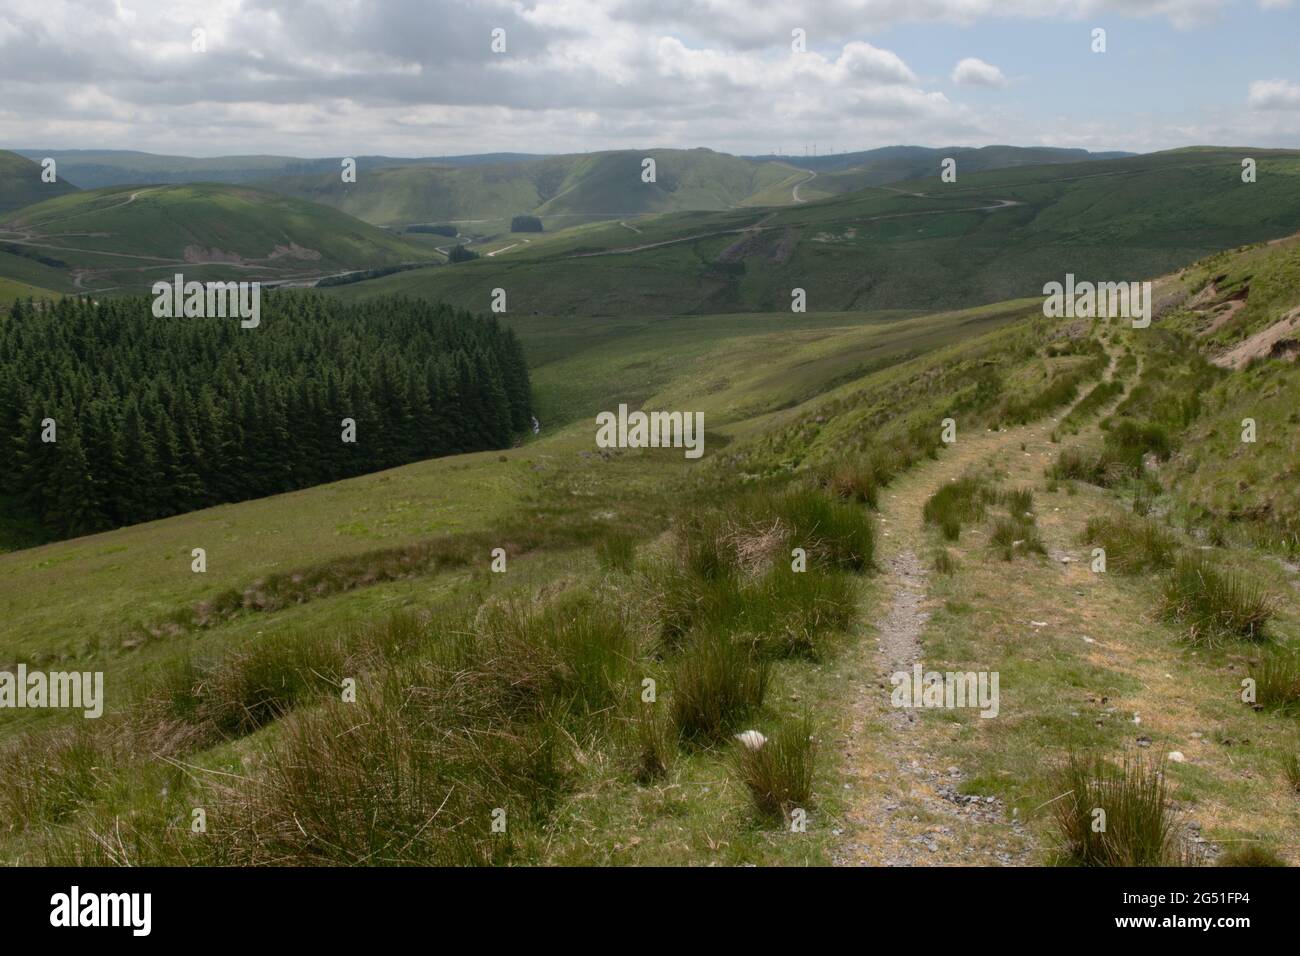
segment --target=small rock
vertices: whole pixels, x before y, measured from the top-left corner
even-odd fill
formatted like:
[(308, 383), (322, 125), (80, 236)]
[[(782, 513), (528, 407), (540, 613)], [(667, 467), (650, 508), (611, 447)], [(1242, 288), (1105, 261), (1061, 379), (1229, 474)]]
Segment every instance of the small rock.
[(1148, 735), (1141, 735), (1136, 738), (1136, 742), (1139, 747), (1147, 748), (1151, 746), (1152, 740)]
[(1173, 751), (1168, 754), (1168, 760), (1177, 763), (1181, 763), (1185, 761), (1184, 755), (1178, 751)]

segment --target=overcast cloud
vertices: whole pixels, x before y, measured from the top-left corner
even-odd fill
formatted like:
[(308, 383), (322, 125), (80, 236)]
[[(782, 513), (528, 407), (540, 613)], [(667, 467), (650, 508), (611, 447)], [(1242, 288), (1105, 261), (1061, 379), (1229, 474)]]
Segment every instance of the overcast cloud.
[[(237, 153), (432, 155), (490, 151), (559, 152), (620, 147), (701, 146), (741, 153), (865, 148), (894, 143), (981, 145), (996, 142), (1150, 149), (1201, 142), (1300, 146), (1300, 66), (1269, 62), (1215, 90), (1195, 75), (1201, 48), (1222, 35), (1272, 37), (1296, 24), (1296, 10), (1285, 0), (1002, 0), (473, 0), (5, 0), (0, 27), (0, 146), (27, 148), (118, 148), (206, 155)], [(1099, 87), (1094, 109), (1067, 93), (1091, 81), (1067, 63), (1066, 53), (1086, 58), (1091, 26), (1104, 22), (1110, 34), (1112, 79), (1129, 70), (1138, 83), (1145, 55), (1170, 78), (1187, 73), (1188, 86), (1137, 106)], [(928, 29), (953, 48), (945, 63), (918, 63), (938, 55), (922, 41)], [(505, 30), (505, 53), (490, 50), (495, 28)], [(206, 52), (193, 51), (193, 30), (205, 30)], [(805, 31), (806, 52), (791, 49), (795, 29)]]

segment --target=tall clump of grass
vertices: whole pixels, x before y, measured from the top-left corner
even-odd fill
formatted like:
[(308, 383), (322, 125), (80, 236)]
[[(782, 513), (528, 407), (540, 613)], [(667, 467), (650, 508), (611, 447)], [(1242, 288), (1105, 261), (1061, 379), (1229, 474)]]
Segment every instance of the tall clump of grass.
[(932, 568), (938, 573), (946, 575), (954, 575), (959, 568), (959, 564), (948, 549), (943, 547), (935, 549), (932, 559)]
[(998, 517), (994, 520), (990, 537), (990, 546), (1006, 561), (1010, 561), (1019, 554), (1046, 554), (1046, 549), (1033, 515), (1013, 514)]
[(1000, 493), (997, 500), (1006, 507), (1011, 514), (1024, 516), (1032, 513), (1034, 505), (1032, 489), (1027, 488), (1008, 489)]
[(610, 531), (596, 541), (593, 547), (598, 564), (606, 571), (618, 573), (630, 573), (633, 569), (635, 558), (635, 542), (632, 536), (618, 531)]
[(80, 724), (74, 726), (32, 731), (0, 749), (0, 764), (6, 769), (0, 776), (0, 816), (8, 826), (27, 828), (60, 823), (74, 813), (94, 794), (117, 760), (111, 743)]
[(876, 546), (876, 530), (872, 517), (862, 509), (834, 500), (814, 488), (796, 487), (772, 497), (768, 502), (750, 504), (753, 513), (767, 512), (788, 531), (787, 543), (792, 547), (803, 547), (811, 556), (819, 558), (832, 567), (852, 571), (864, 571), (873, 566)]
[(1291, 792), (1300, 798), (1300, 752), (1294, 750), (1287, 753), (1282, 759), (1282, 766), (1284, 777)]
[[(862, 510), (836, 502), (815, 489), (776, 494), (754, 493), (741, 500), (732, 512), (679, 527), (676, 552), (645, 567), (641, 576), (660, 642), (669, 650), (681, 647), (695, 631), (750, 636), (769, 656), (818, 658), (824, 638), (847, 627), (857, 606), (851, 579), (842, 569), (869, 562), (874, 552), (874, 527)], [(792, 568), (791, 552), (796, 546), (806, 551), (806, 564), (801, 571)]]
[(794, 572), (784, 565), (778, 565), (754, 586), (741, 592), (745, 606), (733, 617), (733, 629), (755, 635), (759, 647), (766, 656), (778, 658), (796, 657), (817, 660), (824, 656), (825, 644), (829, 637), (848, 628), (856, 610), (857, 602), (853, 587), (845, 574), (817, 571)]
[(634, 749), (633, 776), (639, 783), (646, 784), (662, 777), (666, 774), (676, 753), (677, 742), (673, 726), (659, 703), (640, 704), (632, 720)]
[(336, 691), (345, 676), (403, 655), (426, 637), (426, 624), (410, 613), (398, 613), (371, 625), (324, 635), (289, 632), (273, 635), (214, 659), (186, 658), (164, 669), (151, 690), (149, 707), (156, 721), (177, 720), (202, 730), (209, 742), (245, 736), (279, 719), (305, 701)]
[(1106, 553), (1107, 567), (1121, 574), (1132, 575), (1165, 570), (1173, 566), (1178, 550), (1178, 542), (1174, 536), (1155, 522), (1135, 516), (1120, 515), (1115, 517), (1099, 516), (1089, 519), (1084, 534), (1085, 543), (1102, 546)]
[(1257, 667), (1252, 670), (1256, 681), (1256, 703), (1261, 707), (1283, 713), (1300, 713), (1300, 650), (1276, 648), (1265, 653)]
[[(474, 865), (512, 862), (554, 805), (567, 780), (566, 736), (556, 723), (500, 676), (494, 645), (469, 627), (447, 632), (448, 641), (427, 647), (428, 655), (366, 675), (352, 703), (335, 696), (287, 715), (258, 761), (256, 774), (209, 780), (187, 800), (123, 818), (106, 810), (46, 848), (46, 862), (67, 865)], [(201, 800), (208, 813), (209, 832), (197, 838), (189, 832), (187, 807)], [(531, 679), (527, 687), (544, 688), (545, 680)]]
[(1286, 862), (1282, 859), (1271, 849), (1255, 844), (1250, 844), (1229, 848), (1216, 862), (1216, 866), (1227, 867), (1248, 867), (1252, 868), (1269, 867), (1283, 867), (1287, 866)]
[(928, 499), (923, 508), (923, 519), (926, 524), (937, 526), (945, 540), (958, 541), (963, 524), (984, 519), (989, 505), (996, 501), (996, 494), (985, 479), (967, 476), (943, 486)]
[[(498, 688), (473, 670), (450, 673), (417, 666), (404, 673), (394, 673), (353, 704), (335, 703), (289, 719), (260, 779), (237, 797), (238, 815), (248, 822), (238, 850), (246, 862), (375, 865), (463, 865), (507, 862), (518, 848), (521, 832), (543, 817), (562, 787), (561, 740), (550, 724), (516, 724), (497, 696)], [(503, 832), (492, 829), (495, 818), (506, 823)]]
[(1066, 861), (1083, 866), (1178, 866), (1187, 859), (1175, 811), (1170, 800), (1164, 755), (1146, 761), (1140, 754), (1127, 754), (1118, 766), (1100, 755), (1084, 756), (1072, 753), (1053, 777), (1053, 788), (1063, 794), (1051, 804)]
[(725, 634), (700, 634), (675, 660), (671, 684), (670, 711), (674, 725), (682, 739), (696, 743), (711, 743), (720, 740), (742, 720), (762, 705), (769, 681), (770, 666), (751, 643)]
[(539, 715), (589, 715), (612, 709), (623, 700), (630, 686), (636, 650), (632, 632), (617, 610), (589, 593), (577, 591), (562, 594), (539, 606), (523, 604), (498, 605), (486, 610), (477, 627), (477, 641), (503, 697)]
[(878, 507), (879, 490), (881, 485), (877, 469), (870, 462), (856, 461), (842, 461), (831, 467), (824, 475), (823, 482), (829, 492), (839, 498), (865, 505), (873, 509)]
[(1204, 555), (1190, 554), (1179, 558), (1166, 580), (1162, 597), (1161, 612), (1163, 617), (1186, 627), (1188, 640), (1197, 644), (1212, 644), (1234, 639), (1261, 641), (1265, 639), (1265, 625), (1274, 613), (1272, 598), (1260, 587), (1246, 580), (1236, 571), (1218, 569)]
[(811, 719), (805, 715), (799, 719), (788, 722), (759, 746), (737, 744), (737, 773), (749, 792), (753, 805), (760, 815), (767, 818), (780, 819), (796, 808), (808, 808), (811, 803), (817, 751)]
[(1057, 480), (1078, 480), (1093, 484), (1102, 485), (1106, 484), (1105, 465), (1098, 456), (1090, 454), (1079, 448), (1065, 448), (1060, 452), (1055, 460), (1046, 471), (1048, 477)]

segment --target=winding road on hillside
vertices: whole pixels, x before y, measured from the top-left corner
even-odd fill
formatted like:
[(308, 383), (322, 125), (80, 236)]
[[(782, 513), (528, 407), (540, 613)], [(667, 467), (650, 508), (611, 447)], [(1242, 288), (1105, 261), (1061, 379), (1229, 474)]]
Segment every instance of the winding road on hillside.
[(794, 203), (803, 203), (807, 201), (803, 199), (799, 195), (800, 188), (810, 182), (817, 177), (816, 171), (809, 171), (808, 178), (794, 185), (792, 192), (792, 198)]

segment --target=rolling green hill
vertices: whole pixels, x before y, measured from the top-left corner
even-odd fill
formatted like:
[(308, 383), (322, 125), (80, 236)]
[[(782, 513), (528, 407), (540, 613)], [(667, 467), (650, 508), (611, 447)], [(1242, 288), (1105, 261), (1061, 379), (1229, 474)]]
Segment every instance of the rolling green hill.
[(138, 290), (179, 270), (199, 280), (215, 276), (291, 282), (352, 270), (393, 267), (405, 262), (439, 259), (427, 246), (418, 246), (333, 209), (243, 186), (201, 184), (181, 186), (115, 187), (69, 194), (24, 208), (0, 225), (0, 275), (68, 291)]
[[(338, 293), (352, 298), (401, 291), (483, 309), (493, 288), (507, 289), (510, 309), (524, 313), (604, 315), (788, 310), (792, 288), (804, 288), (810, 310), (887, 309), (943, 309), (1040, 293), (1043, 284), (1071, 272), (1081, 277), (1115, 281), (1168, 272), (1219, 249), (1289, 234), (1300, 219), (1300, 152), (1273, 150), (1186, 150), (1109, 160), (960, 174), (955, 184), (928, 179), (779, 208), (682, 213), (589, 227), (521, 245), (492, 257), (441, 270), (419, 270), (346, 287)], [(1255, 184), (1240, 181), (1241, 156), (1257, 158), (1260, 173)]]
[(60, 169), (56, 182), (48, 183), (41, 181), (42, 169), (39, 163), (10, 152), (0, 150), (0, 220), (7, 214), (26, 206), (75, 191), (76, 187), (67, 182)]
[[(560, 863), (821, 863), (889, 852), (910, 861), (1059, 862), (1060, 832), (1040, 807), (1059, 792), (1059, 766), (1078, 750), (1117, 756), (1131, 750), (1137, 712), (1151, 745), (1186, 755), (1164, 771), (1209, 853), (1250, 841), (1292, 862), (1299, 811), (1280, 768), (1294, 747), (1293, 717), (1236, 704), (1238, 684), (1272, 645), (1285, 652), (1300, 640), (1293, 572), (1237, 532), (1252, 523), (1225, 500), (1209, 530), (1189, 507), (1216, 486), (1281, 487), (1294, 464), (1296, 364), (1269, 357), (1247, 370), (1206, 373), (1186, 316), (1173, 304), (1148, 331), (1104, 323), (1047, 323), (1032, 299), (943, 314), (773, 313), (599, 323), (578, 316), (515, 320), (532, 349), (539, 405), (558, 423), (519, 449), (439, 459), (285, 495), (221, 507), (0, 556), (0, 658), (106, 672), (106, 715), (89, 726), (56, 709), (3, 715), (0, 856), (8, 862), (137, 863), (397, 862)], [(1195, 643), (1181, 619), (1159, 611), (1172, 572), (1124, 573), (1125, 544), (1110, 544), (1111, 574), (1086, 569), (1097, 527), (1143, 529), (1172, 548), (1270, 589), (1269, 642)], [(919, 711), (901, 732), (876, 675), (923, 651), (928, 666), (999, 672), (1004, 695), (996, 722)], [(804, 753), (809, 778), (797, 798), (815, 809), (808, 834), (790, 840), (782, 814), (766, 809), (730, 736), (739, 727), (806, 741), (852, 739)], [(706, 414), (707, 459), (694, 465), (674, 451), (596, 450), (591, 415), (617, 402)], [(714, 628), (755, 649), (734, 666), (759, 669), (762, 686), (719, 727), (694, 728), (689, 700), (700, 646)], [(1099, 483), (1058, 474), (1066, 452), (1103, 445), (1126, 423), (1133, 435), (1163, 432), (1171, 454)], [(944, 800), (893, 792), (922, 766), (985, 808), (942, 833), (929, 829)], [(952, 536), (923, 516), (960, 479), (986, 490), (987, 514), (963, 518)], [(1213, 265), (1214, 275), (1286, 274), (1290, 249), (1282, 243), (1235, 253)], [(502, 803), (517, 812), (508, 844), (456, 821), (482, 819)], [(1103, 383), (1118, 389), (1063, 438), (1059, 421)], [(645, 674), (656, 680), (665, 729), (649, 731), (639, 696)], [(1264, 440), (1242, 450), (1230, 437), (1239, 415), (1258, 415)], [(822, 563), (793, 578), (781, 569), (795, 541)], [(1195, 299), (1204, 263), (1160, 283)], [(178, 825), (198, 805), (209, 812), (204, 840)], [(826, 557), (852, 538), (868, 560)], [(509, 553), (506, 573), (487, 571), (493, 547)], [(191, 548), (207, 548), (207, 572), (191, 572)], [(343, 677), (356, 680), (356, 703), (338, 700)], [(921, 604), (926, 616), (910, 625), (896, 608)], [(938, 423), (955, 418), (956, 442), (943, 444)], [(440, 823), (448, 799), (457, 801), (455, 822)], [(1294, 307), (1279, 290), (1268, 309)]]
[[(129, 150), (57, 149), (37, 150), (22, 149), (13, 151), (34, 161), (46, 156), (56, 158), (63, 176), (80, 188), (93, 189), (116, 185), (169, 184), (216, 182), (231, 184), (252, 184), (276, 176), (299, 176), (333, 172), (340, 169), (341, 157), (315, 158), (269, 155), (237, 155), (200, 158)], [(360, 169), (402, 165), (433, 164), (457, 166), (521, 161), (540, 157), (516, 153), (498, 153), (462, 156), (412, 158), (398, 158), (382, 156), (354, 156)]]
[[(754, 194), (781, 182), (803, 178), (784, 164), (752, 162), (706, 149), (682, 150), (653, 149), (544, 157), (527, 161), (463, 166), (417, 165), (359, 171), (357, 183), (343, 183), (338, 171), (314, 176), (276, 178), (264, 186), (297, 197), (333, 206), (369, 222), (386, 225), (466, 220), (507, 220), (517, 214), (537, 214), (560, 226), (589, 217), (607, 217), (690, 209), (724, 209), (740, 204)], [(642, 159), (654, 158), (658, 170), (655, 183), (642, 183)]]
[(1069, 164), (1126, 157), (1134, 154), (1114, 152), (1092, 153), (1086, 150), (1038, 147), (989, 146), (979, 148), (957, 147), (934, 148), (906, 146), (895, 146), (859, 152), (818, 157), (794, 156), (782, 158), (791, 165), (817, 174), (800, 191), (801, 199), (817, 199), (852, 192), (867, 187), (927, 178), (935, 175), (944, 159), (956, 159), (959, 174), (1026, 166)]

